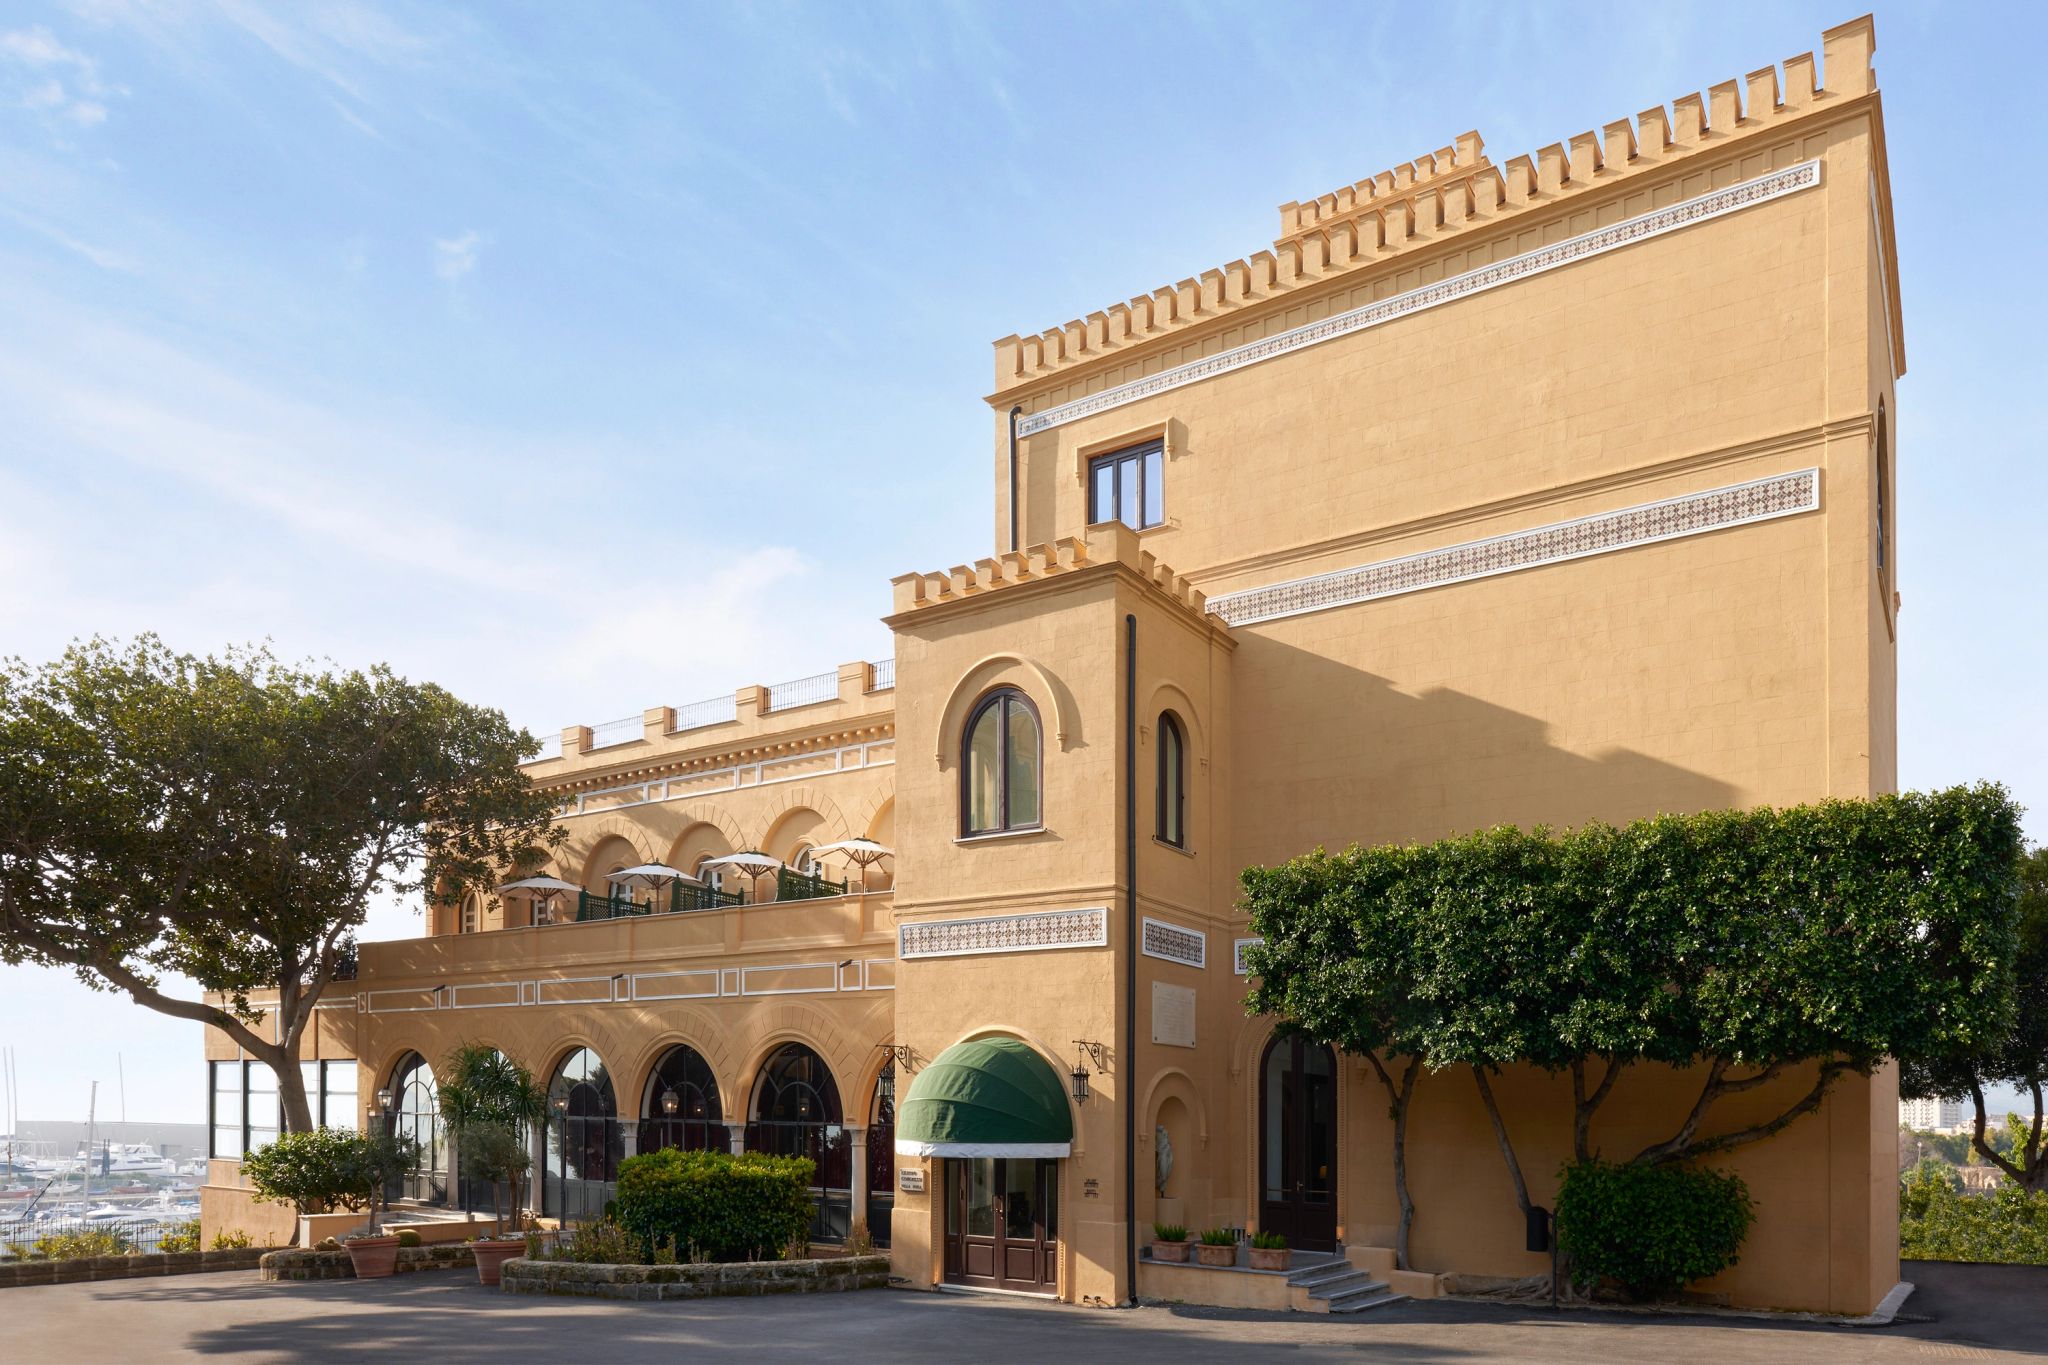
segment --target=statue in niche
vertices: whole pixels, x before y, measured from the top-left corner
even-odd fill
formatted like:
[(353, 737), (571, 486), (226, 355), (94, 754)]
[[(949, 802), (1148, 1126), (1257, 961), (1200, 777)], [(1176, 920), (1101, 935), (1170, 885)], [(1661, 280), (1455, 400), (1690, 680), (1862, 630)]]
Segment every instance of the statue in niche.
[(1163, 1196), (1174, 1165), (1174, 1152), (1168, 1129), (1163, 1125), (1155, 1125), (1156, 1193)]

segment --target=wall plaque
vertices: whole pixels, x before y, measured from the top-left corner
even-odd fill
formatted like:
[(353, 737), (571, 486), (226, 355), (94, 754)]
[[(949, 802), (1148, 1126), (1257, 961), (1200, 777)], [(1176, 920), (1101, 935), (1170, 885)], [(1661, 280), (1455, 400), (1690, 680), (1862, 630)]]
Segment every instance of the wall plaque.
[(925, 1174), (922, 1169), (905, 1167), (899, 1170), (899, 1185), (902, 1192), (909, 1193), (923, 1193), (925, 1189)]
[(1152, 1040), (1155, 1044), (1191, 1048), (1196, 1047), (1196, 989), (1154, 981), (1152, 988)]

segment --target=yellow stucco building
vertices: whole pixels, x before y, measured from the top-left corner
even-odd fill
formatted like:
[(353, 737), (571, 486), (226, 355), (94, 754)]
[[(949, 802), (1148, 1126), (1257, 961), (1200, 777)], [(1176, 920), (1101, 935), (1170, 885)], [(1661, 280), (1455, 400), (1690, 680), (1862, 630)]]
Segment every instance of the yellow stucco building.
[[(1395, 1207), (1384, 1102), (1360, 1060), (1284, 1040), (1244, 1010), (1237, 872), (1321, 846), (1423, 839), (1501, 822), (1551, 825), (1894, 789), (1896, 558), (1889, 412), (1904, 359), (1872, 22), (1836, 27), (1811, 54), (1499, 163), (1477, 135), (1282, 211), (1270, 248), (995, 349), (994, 550), (970, 563), (893, 581), (894, 658), (598, 727), (572, 727), (530, 773), (562, 798), (569, 842), (548, 871), (584, 893), (445, 908), (419, 940), (364, 945), (358, 977), (329, 1000), (308, 1063), (331, 1063), (336, 1114), (434, 1131), (431, 1069), (456, 1041), (489, 1042), (551, 1080), (560, 1105), (540, 1150), (539, 1209), (572, 1219), (599, 1206), (622, 1156), (661, 1143), (809, 1152), (820, 1159), (819, 1239), (865, 1219), (907, 1283), (1039, 1291), (1079, 1305), (1158, 1298), (1327, 1308), (1440, 1290), (1443, 1277), (1540, 1273), (1470, 1076), (1424, 1079), (1409, 1142), (1417, 1273), (1389, 1270)], [(1739, 1266), (1701, 1287), (1738, 1304), (1865, 1313), (1897, 1283), (1894, 1077), (1845, 1078), (1819, 1113), (1731, 1156), (1760, 1209)], [(1153, 1220), (1279, 1231), (1358, 1270), (1337, 1289), (1154, 1263), (1140, 1250)], [(261, 1083), (215, 1035), (213, 1216), (251, 1218), (232, 1158), (266, 1131)], [(1539, 1204), (1571, 1148), (1562, 1078), (1512, 1071), (1497, 1086)], [(1697, 1079), (1635, 1067), (1602, 1112), (1607, 1141), (1653, 1140), (1689, 1105)], [(1010, 1133), (948, 1115), (1005, 1085), (1046, 1110)], [(437, 1146), (412, 1195), (460, 1199), (459, 1161)], [(855, 838), (893, 851), (863, 873), (813, 851)], [(751, 850), (786, 865), (761, 876), (706, 860)], [(1812, 1083), (1791, 1075), (1749, 1098), (1760, 1112)], [(624, 884), (611, 874), (652, 863), (693, 879)]]

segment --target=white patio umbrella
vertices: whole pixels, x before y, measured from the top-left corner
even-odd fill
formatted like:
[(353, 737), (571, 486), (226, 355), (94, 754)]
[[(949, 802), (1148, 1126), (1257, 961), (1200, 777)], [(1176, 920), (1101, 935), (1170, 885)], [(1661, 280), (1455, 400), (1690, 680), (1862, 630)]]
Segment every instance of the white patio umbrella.
[(563, 894), (570, 892), (578, 892), (582, 889), (575, 884), (550, 876), (540, 875), (513, 881), (497, 887), (497, 892), (502, 897), (510, 893), (524, 895), (532, 902), (530, 909), (530, 922), (538, 922), (538, 910), (541, 905), (550, 903)]
[(707, 859), (700, 863), (700, 868), (722, 867), (731, 869), (749, 876), (753, 880), (755, 891), (754, 900), (758, 903), (758, 881), (760, 877), (785, 866), (782, 861), (761, 853), (749, 851)]
[(815, 856), (836, 855), (845, 858), (860, 868), (862, 889), (866, 889), (867, 868), (885, 857), (893, 857), (893, 850), (872, 840), (864, 838), (855, 838), (821, 845), (811, 850)]
[(694, 880), (679, 869), (660, 863), (649, 863), (619, 870), (609, 874), (607, 879), (614, 883), (643, 884), (655, 891), (677, 880)]

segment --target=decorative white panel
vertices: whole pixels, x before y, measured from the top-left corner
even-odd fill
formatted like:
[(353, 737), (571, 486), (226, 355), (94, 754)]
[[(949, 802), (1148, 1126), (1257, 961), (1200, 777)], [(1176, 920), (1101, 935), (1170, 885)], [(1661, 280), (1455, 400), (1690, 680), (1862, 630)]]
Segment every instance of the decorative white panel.
[(1413, 555), (1213, 597), (1207, 609), (1235, 627), (1566, 561), (1815, 510), (1819, 505), (1819, 470), (1808, 469)]
[(1200, 968), (1206, 965), (1206, 936), (1201, 932), (1145, 916), (1141, 926), (1140, 947), (1144, 955)]
[(1241, 976), (1248, 976), (1245, 954), (1246, 948), (1252, 944), (1263, 943), (1263, 939), (1258, 937), (1238, 938), (1234, 941), (1233, 964), (1234, 974)]
[(1107, 946), (1107, 909), (1092, 908), (904, 924), (899, 926), (899, 956), (904, 959)]
[(1649, 213), (1284, 332), (1165, 370), (1020, 418), (1019, 436), (1027, 436), (1299, 349), (1362, 331), (1397, 319), (1811, 187), (1820, 183), (1820, 162), (1810, 161)]
[(709, 969), (637, 974), (632, 977), (631, 995), (634, 1000), (661, 1000), (715, 998), (720, 994), (720, 971), (714, 967)]

